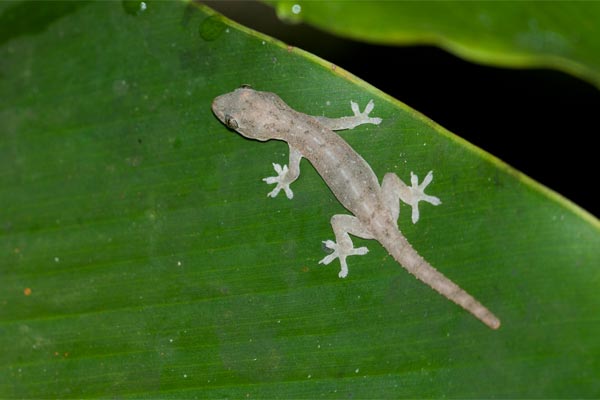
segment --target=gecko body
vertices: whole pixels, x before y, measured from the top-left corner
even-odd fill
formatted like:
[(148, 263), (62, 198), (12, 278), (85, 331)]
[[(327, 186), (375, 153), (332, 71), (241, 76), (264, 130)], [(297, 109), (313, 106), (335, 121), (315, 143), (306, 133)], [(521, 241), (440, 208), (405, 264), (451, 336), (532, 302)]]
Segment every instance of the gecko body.
[(368, 239), (376, 239), (396, 261), (417, 278), (471, 313), (492, 329), (497, 329), (500, 325), (499, 319), (473, 297), (434, 268), (416, 252), (398, 228), (399, 200), (411, 206), (413, 224), (419, 220), (418, 202), (423, 201), (436, 205), (442, 204), (438, 198), (424, 193), (424, 189), (433, 179), (431, 171), (420, 185), (416, 176), (411, 171), (411, 186), (407, 185), (393, 173), (386, 174), (380, 184), (369, 164), (344, 140), (334, 131), (353, 128), (366, 123), (378, 125), (382, 119), (369, 117), (374, 102), (369, 102), (364, 112), (360, 112), (357, 103), (350, 102), (355, 116), (338, 118), (314, 117), (293, 110), (274, 93), (256, 91), (246, 85), (233, 91), (215, 98), (212, 105), (213, 112), (225, 125), (246, 137), (262, 141), (273, 139), (287, 141), (290, 151), (288, 166), (273, 164), (278, 176), (263, 179), (269, 184), (277, 184), (268, 196), (275, 197), (282, 189), (290, 200), (294, 194), (288, 186), (299, 177), (300, 162), (303, 157), (308, 159), (340, 202), (352, 215), (334, 215), (330, 220), (337, 241), (326, 240), (324, 245), (334, 251), (319, 262), (327, 265), (337, 257), (341, 263), (340, 277), (345, 278), (348, 273), (346, 258), (352, 255), (365, 255), (368, 251), (366, 247), (354, 248), (349, 234)]

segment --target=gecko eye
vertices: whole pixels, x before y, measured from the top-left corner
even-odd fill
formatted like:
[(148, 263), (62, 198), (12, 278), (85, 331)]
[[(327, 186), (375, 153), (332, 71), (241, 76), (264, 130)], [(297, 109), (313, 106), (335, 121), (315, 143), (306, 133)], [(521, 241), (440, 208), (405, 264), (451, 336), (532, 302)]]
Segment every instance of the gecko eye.
[(245, 89), (250, 89), (252, 88), (251, 85), (247, 84), (243, 84), (238, 88)]
[(239, 126), (237, 122), (232, 116), (227, 114), (226, 116), (225, 114), (225, 121), (224, 121), (227, 127), (228, 127), (231, 129), (237, 129)]

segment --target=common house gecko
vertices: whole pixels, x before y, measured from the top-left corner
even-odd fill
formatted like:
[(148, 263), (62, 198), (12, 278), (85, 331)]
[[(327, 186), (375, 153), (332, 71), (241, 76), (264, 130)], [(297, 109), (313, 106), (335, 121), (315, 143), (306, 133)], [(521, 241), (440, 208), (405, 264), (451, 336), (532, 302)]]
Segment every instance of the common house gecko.
[(335, 118), (312, 116), (295, 111), (274, 93), (255, 91), (246, 84), (232, 92), (216, 97), (212, 104), (213, 113), (228, 127), (248, 138), (263, 141), (274, 139), (287, 142), (289, 146), (289, 165), (273, 164), (277, 176), (262, 179), (268, 184), (277, 184), (267, 196), (274, 197), (282, 190), (290, 200), (294, 197), (289, 185), (299, 177), (301, 157), (308, 159), (343, 206), (354, 215), (337, 214), (330, 218), (336, 241), (327, 240), (322, 243), (333, 252), (318, 262), (327, 265), (338, 257), (341, 267), (339, 278), (345, 278), (348, 274), (347, 257), (353, 255), (365, 255), (368, 251), (366, 247), (354, 248), (349, 234), (366, 239), (376, 239), (397, 262), (417, 278), (450, 300), (461, 306), (492, 329), (500, 328), (500, 320), (476, 299), (446, 277), (427, 262), (416, 252), (398, 228), (399, 200), (411, 206), (413, 224), (419, 220), (419, 202), (424, 201), (436, 205), (442, 204), (439, 198), (425, 194), (424, 190), (434, 178), (431, 170), (420, 184), (416, 175), (411, 172), (411, 186), (406, 185), (395, 173), (387, 173), (380, 184), (369, 164), (345, 141), (334, 131), (354, 128), (363, 124), (380, 124), (382, 120), (368, 116), (374, 107), (372, 99), (367, 105), (364, 112), (360, 112), (357, 102), (350, 102), (354, 116)]

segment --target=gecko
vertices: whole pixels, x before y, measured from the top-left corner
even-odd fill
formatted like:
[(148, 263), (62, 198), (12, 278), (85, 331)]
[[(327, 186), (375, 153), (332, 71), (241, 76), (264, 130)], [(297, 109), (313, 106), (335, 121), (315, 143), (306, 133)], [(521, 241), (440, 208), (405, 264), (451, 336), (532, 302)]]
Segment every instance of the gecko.
[(263, 141), (274, 139), (287, 142), (289, 149), (289, 165), (272, 164), (277, 175), (262, 179), (268, 184), (276, 185), (268, 195), (275, 198), (282, 189), (289, 199), (294, 198), (290, 185), (300, 176), (300, 163), (302, 158), (308, 159), (338, 200), (353, 215), (335, 214), (330, 220), (336, 241), (327, 240), (322, 243), (332, 252), (318, 262), (327, 265), (337, 258), (342, 266), (338, 277), (345, 278), (348, 274), (347, 257), (366, 254), (369, 250), (365, 247), (354, 248), (350, 235), (378, 241), (398, 263), (414, 276), (448, 299), (465, 309), (493, 330), (500, 328), (500, 320), (476, 299), (445, 276), (419, 255), (399, 229), (398, 222), (401, 201), (412, 208), (411, 219), (414, 224), (419, 220), (419, 202), (423, 201), (435, 205), (442, 204), (439, 198), (425, 194), (424, 190), (433, 180), (433, 171), (429, 172), (420, 184), (416, 175), (411, 172), (411, 186), (407, 185), (394, 173), (386, 173), (380, 185), (372, 167), (335, 131), (351, 129), (364, 124), (380, 125), (382, 119), (369, 116), (374, 107), (374, 101), (370, 101), (361, 113), (358, 104), (351, 101), (352, 116), (333, 118), (303, 114), (291, 108), (276, 93), (258, 91), (245, 84), (233, 91), (219, 96), (213, 100), (212, 109), (217, 118), (229, 128), (247, 138)]

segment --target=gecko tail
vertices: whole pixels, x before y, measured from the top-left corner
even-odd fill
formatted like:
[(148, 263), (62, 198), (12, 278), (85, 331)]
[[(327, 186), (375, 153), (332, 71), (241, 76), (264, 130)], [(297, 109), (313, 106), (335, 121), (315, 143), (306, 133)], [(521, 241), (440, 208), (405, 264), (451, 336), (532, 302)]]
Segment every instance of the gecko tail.
[(395, 234), (387, 235), (386, 239), (380, 241), (386, 249), (400, 265), (417, 278), (429, 286), (473, 315), (490, 328), (495, 330), (499, 328), (501, 324), (499, 319), (490, 311), (472, 296), (453, 282), (432, 266), (418, 254), (399, 230)]

